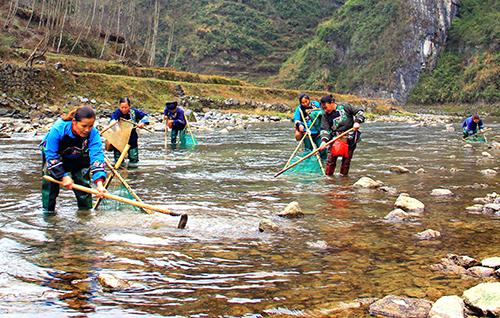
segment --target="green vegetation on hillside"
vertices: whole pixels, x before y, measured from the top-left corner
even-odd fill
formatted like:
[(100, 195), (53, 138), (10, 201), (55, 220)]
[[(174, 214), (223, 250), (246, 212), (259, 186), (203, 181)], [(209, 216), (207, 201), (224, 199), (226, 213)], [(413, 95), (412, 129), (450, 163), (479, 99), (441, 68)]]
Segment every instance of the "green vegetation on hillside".
[(296, 52), (281, 68), (278, 80), (287, 87), (295, 87), (347, 91), (368, 86), (374, 90), (381, 87), (386, 87), (389, 80), (388, 75), (403, 63), (395, 49), (399, 43), (401, 36), (408, 28), (405, 21), (400, 15), (400, 1), (382, 0), (350, 0), (345, 3), (330, 19), (320, 24), (316, 31), (316, 35), (303, 47)]
[(500, 99), (500, 4), (494, 0), (461, 0), (460, 15), (453, 22), (445, 52), (440, 56), (436, 69), (422, 75), (419, 82), (410, 95), (409, 102), (419, 104), (429, 104), (453, 102), (466, 103), (480, 102), (485, 103), (498, 103)]

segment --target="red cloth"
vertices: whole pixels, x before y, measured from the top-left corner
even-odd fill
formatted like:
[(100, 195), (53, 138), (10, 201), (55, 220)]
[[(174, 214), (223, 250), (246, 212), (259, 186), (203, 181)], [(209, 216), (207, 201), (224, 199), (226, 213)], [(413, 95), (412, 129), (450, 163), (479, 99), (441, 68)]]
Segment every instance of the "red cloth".
[(346, 141), (345, 141), (338, 139), (332, 144), (330, 151), (332, 155), (332, 156), (337, 157), (342, 156), (340, 157), (348, 158), (349, 156), (349, 147)]

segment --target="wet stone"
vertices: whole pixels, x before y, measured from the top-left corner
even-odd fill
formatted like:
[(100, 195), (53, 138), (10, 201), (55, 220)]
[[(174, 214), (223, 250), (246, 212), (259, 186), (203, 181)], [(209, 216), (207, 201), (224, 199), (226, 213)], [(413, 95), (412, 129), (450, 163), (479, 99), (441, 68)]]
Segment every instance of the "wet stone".
[(272, 221), (268, 219), (261, 219), (260, 223), (259, 224), (259, 231), (262, 232), (275, 232), (279, 231), (279, 226), (275, 223)]
[(429, 317), (436, 318), (460, 318), (464, 317), (465, 305), (463, 300), (458, 296), (455, 295), (451, 296), (444, 296), (438, 299), (433, 305), (429, 313)]
[(402, 222), (410, 219), (411, 216), (403, 210), (398, 208), (397, 208), (388, 213), (384, 218), (386, 221), (391, 222)]
[(475, 266), (473, 267), (472, 267), (467, 270), (467, 274), (471, 276), (483, 278), (493, 276), (494, 274), (494, 269), (487, 267), (479, 266)]
[(408, 212), (422, 213), (424, 210), (425, 206), (423, 203), (416, 199), (411, 197), (407, 194), (406, 193), (402, 193), (397, 199), (395, 203), (395, 207), (400, 208)]
[(439, 231), (431, 230), (433, 229), (428, 229), (426, 230), (416, 234), (416, 237), (421, 240), (428, 240), (441, 237), (441, 233)]
[(411, 172), (410, 171), (410, 170), (404, 167), (400, 166), (393, 166), (389, 169), (391, 172), (403, 174)]
[(427, 318), (429, 312), (432, 306), (432, 302), (424, 299), (419, 299), (400, 296), (389, 295), (369, 306), (369, 313), (372, 315), (379, 315), (387, 317), (402, 318)]
[(500, 257), (490, 257), (492, 258), (487, 258), (482, 260), (481, 263), (482, 266), (493, 268), (500, 268)]
[(431, 196), (449, 197), (454, 195), (453, 192), (448, 189), (445, 189), (439, 188), (437, 189), (433, 189), (431, 192)]
[(130, 284), (126, 281), (115, 276), (111, 274), (110, 274), (103, 273), (99, 274), (98, 279), (101, 285), (104, 287), (112, 289), (125, 289), (130, 287)]
[(479, 204), (475, 204), (475, 205), (467, 207), (466, 206), (466, 211), (470, 213), (474, 213), (478, 214), (482, 213), (483, 209), (483, 205)]
[(500, 316), (500, 282), (491, 282), (487, 283), (482, 283), (473, 287), (469, 289), (464, 292), (462, 297), (465, 303), (479, 312), (484, 315), (491, 315)]
[(301, 208), (300, 207), (298, 202), (294, 201), (294, 202), (289, 203), (282, 212), (278, 213), (277, 215), (281, 217), (294, 218), (298, 218), (303, 216), (304, 215)]
[(353, 184), (354, 187), (363, 188), (378, 188), (382, 186), (383, 184), (382, 182), (378, 181), (376, 181), (368, 177), (361, 177), (357, 182)]

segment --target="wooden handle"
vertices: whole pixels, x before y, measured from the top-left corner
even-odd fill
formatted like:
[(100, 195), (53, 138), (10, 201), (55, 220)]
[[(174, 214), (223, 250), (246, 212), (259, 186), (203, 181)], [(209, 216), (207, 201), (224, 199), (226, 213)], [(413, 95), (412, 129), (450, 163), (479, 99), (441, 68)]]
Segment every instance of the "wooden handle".
[[(291, 168), (297, 165), (303, 161), (311, 157), (320, 151), (320, 148), (318, 148), (299, 160), (287, 167), (281, 170), (281, 171), (274, 175), (275, 178)], [(326, 145), (327, 146), (331, 144), (338, 139), (344, 136), (353, 130), (355, 129), (353, 128), (352, 128), (348, 130), (329, 141)]]
[(138, 124), (130, 120), (122, 118), (119, 119), (122, 120), (126, 122), (131, 123), (131, 124), (140, 129), (143, 129), (151, 133), (153, 133), (153, 131), (145, 127), (137, 127), (138, 125)]
[(100, 135), (101, 135), (108, 130), (118, 123), (119, 122), (115, 121), (113, 122), (104, 128), (102, 129), (104, 130), (100, 131)]
[[(150, 210), (158, 212), (175, 216), (180, 216), (180, 214), (172, 212), (167, 209), (148, 204), (131, 200), (129, 199), (107, 193), (103, 193), (104, 198), (105, 198), (128, 204), (141, 208)], [(85, 187), (77, 184), (73, 184), (73, 189), (92, 194), (99, 195), (98, 191), (94, 189)], [(48, 181), (56, 183), (60, 185), (63, 185), (62, 181), (59, 181), (49, 176), (45, 175), (44, 174), (43, 178)]]

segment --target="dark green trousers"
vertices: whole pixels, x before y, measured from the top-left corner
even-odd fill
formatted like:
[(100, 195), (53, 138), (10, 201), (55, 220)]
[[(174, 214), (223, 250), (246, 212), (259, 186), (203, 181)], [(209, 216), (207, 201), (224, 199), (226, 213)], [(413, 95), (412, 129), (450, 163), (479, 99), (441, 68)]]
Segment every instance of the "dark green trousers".
[[(129, 164), (133, 164), (137, 165), (137, 164), (139, 161), (139, 154), (138, 147), (134, 147), (136, 148), (130, 148), (128, 152), (128, 154)], [(114, 149), (114, 158), (115, 162), (117, 162), (121, 154), (121, 152), (115, 148)]]
[[(60, 187), (58, 184), (42, 179), (42, 205), (45, 212), (49, 213), (53, 213), (55, 210), (56, 202), (59, 192)], [(90, 168), (85, 168), (75, 172), (71, 172), (71, 177), (75, 184), (81, 185), (86, 187), (90, 187)], [(90, 194), (76, 190), (73, 191), (77, 200), (78, 208), (88, 210), (92, 208), (92, 197)], [(43, 175), (48, 175), (48, 172), (44, 163)]]

